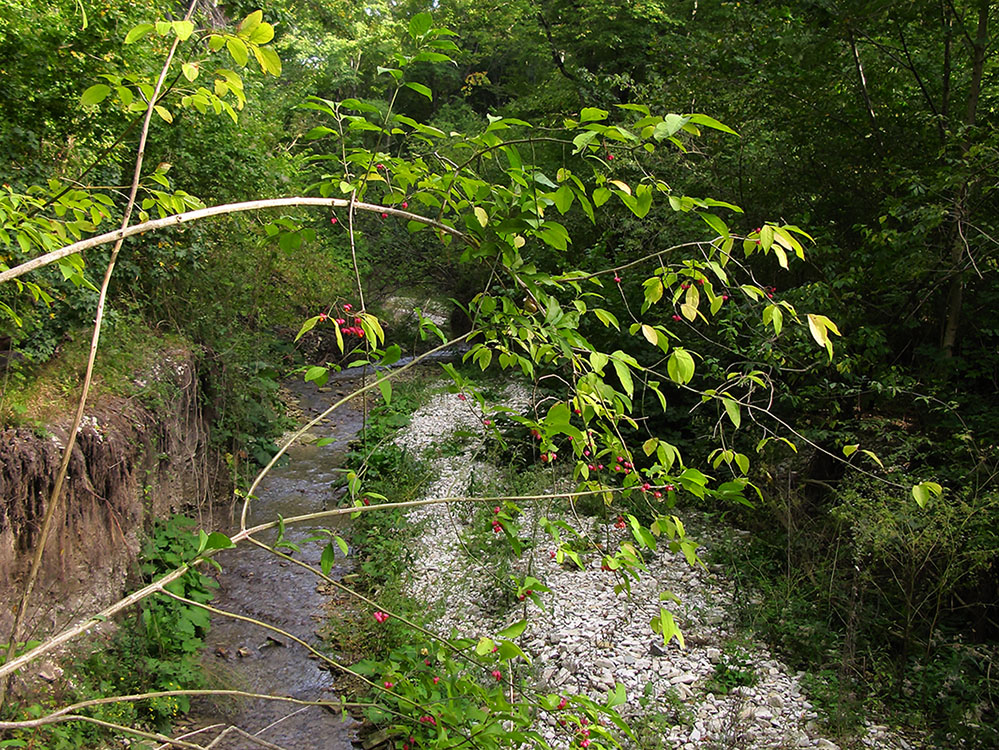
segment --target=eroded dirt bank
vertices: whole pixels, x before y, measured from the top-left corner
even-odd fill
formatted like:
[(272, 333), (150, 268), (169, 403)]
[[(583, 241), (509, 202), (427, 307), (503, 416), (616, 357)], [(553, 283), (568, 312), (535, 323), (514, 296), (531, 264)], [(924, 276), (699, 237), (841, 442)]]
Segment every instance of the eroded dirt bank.
[[(127, 575), (138, 553), (142, 528), (153, 518), (196, 506), (205, 526), (212, 526), (210, 499), (225, 489), (213, 478), (221, 474), (208, 446), (208, 423), (201, 407), (196, 366), (190, 351), (165, 351), (150, 371), (136, 376), (137, 386), (156, 385), (154, 407), (123, 397), (102, 397), (88, 408), (76, 442), (25, 631), (27, 638), (36, 638), (73, 620), (76, 616), (113, 602), (122, 592)], [(28, 569), (71, 424), (69, 416), (43, 429), (24, 427), (0, 428), (0, 601), (6, 602), (0, 614), (0, 632), (8, 634), (23, 580)]]

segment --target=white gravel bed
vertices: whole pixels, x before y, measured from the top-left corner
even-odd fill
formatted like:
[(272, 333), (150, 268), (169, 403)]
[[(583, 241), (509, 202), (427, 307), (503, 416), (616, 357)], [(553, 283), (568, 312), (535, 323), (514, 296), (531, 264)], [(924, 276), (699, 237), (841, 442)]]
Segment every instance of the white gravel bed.
[[(484, 597), (496, 583), (465, 555), (457, 536), (471, 514), (459, 506), (436, 505), (415, 509), (409, 517), (424, 523), (408, 585), (409, 593), (443, 615), (432, 626), (445, 635), (454, 627), (467, 636), (489, 635), (529, 613), (528, 628), (517, 642), (532, 659), (531, 678), (537, 690), (565, 695), (583, 694), (600, 701), (617, 682), (624, 684), (628, 702), (617, 709), (636, 726), (659, 734), (668, 749), (697, 750), (701, 748), (838, 748), (836, 743), (819, 735), (817, 716), (800, 684), (801, 674), (793, 674), (761, 644), (746, 643), (738, 651), (738, 667), (756, 674), (756, 685), (733, 688), (726, 696), (704, 690), (719, 664), (730, 658), (723, 648), (734, 635), (727, 625), (735, 619), (731, 584), (703, 567), (691, 568), (681, 553), (660, 552), (648, 562), (648, 570), (628, 595), (613, 591), (619, 578), (592, 559), (586, 571), (556, 564), (543, 541), (535, 552), (532, 574), (552, 590), (543, 596), (545, 611), (529, 601), (497, 621), (483, 614)], [(440, 393), (414, 414), (411, 423), (396, 440), (401, 445), (420, 452), (447, 438), (457, 429), (485, 431), (472, 399), (461, 401), (455, 393)], [(462, 494), (472, 478), (488, 477), (491, 467), (473, 458), (473, 446), (461, 456), (431, 459), (440, 476), (424, 495), (429, 498)], [(650, 628), (650, 620), (659, 613), (660, 594), (667, 590), (680, 597), (680, 603), (666, 602), (685, 636), (686, 649), (673, 642), (667, 646)], [(890, 749), (915, 747), (887, 729), (873, 724), (857, 742), (862, 747)], [(538, 728), (553, 745), (564, 747), (572, 741), (549, 715)], [(526, 410), (530, 396), (524, 387), (510, 386), (503, 402), (515, 409)], [(593, 519), (569, 517), (570, 525), (593, 525)], [(611, 546), (628, 533), (611, 528)], [(668, 718), (666, 726), (646, 720), (658, 713)], [(534, 511), (527, 508), (521, 521), (525, 529)], [(703, 519), (688, 517), (684, 523), (703, 524)]]

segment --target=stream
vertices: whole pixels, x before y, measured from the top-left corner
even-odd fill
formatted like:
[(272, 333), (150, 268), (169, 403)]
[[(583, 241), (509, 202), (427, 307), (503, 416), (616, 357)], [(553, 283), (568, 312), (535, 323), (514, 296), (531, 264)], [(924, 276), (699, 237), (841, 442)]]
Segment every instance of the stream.
[[(204, 661), (211, 683), (255, 693), (280, 695), (306, 700), (333, 700), (332, 676), (300, 646), (250, 623), (215, 614), (207, 640)], [(322, 625), (324, 597), (318, 578), (260, 548), (249, 546), (220, 553), (216, 558), (222, 566), (214, 606), (270, 623), (312, 644), (320, 644), (315, 632)], [(261, 483), (249, 515), (249, 525), (316, 511), (332, 504), (339, 470), (350, 442), (362, 428), (361, 399), (347, 403), (310, 431), (316, 438), (330, 437), (335, 441), (321, 448), (297, 443), (287, 451), (289, 460), (275, 467)], [(230, 729), (224, 739), (217, 736), (217, 750), (239, 750), (266, 747), (348, 750), (351, 746), (351, 722), (320, 706), (303, 707), (279, 701), (240, 699), (199, 703), (191, 714), (197, 727), (233, 725), (265, 742), (257, 742)], [(297, 399), (304, 423), (329, 407), (332, 398), (344, 395), (357, 388), (359, 371), (341, 373), (321, 389), (300, 380), (284, 383)], [(295, 558), (319, 567), (322, 544), (314, 542), (303, 546)], [(293, 543), (307, 538), (316, 528), (288, 527), (284, 538)], [(350, 569), (340, 556), (330, 575), (337, 579)], [(261, 542), (274, 543), (277, 530), (260, 536)]]

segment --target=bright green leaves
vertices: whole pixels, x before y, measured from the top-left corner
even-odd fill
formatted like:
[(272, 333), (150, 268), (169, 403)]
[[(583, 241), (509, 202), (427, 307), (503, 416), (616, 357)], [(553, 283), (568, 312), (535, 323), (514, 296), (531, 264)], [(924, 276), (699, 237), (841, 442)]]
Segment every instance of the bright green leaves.
[(410, 36), (414, 42), (418, 42), (423, 39), (431, 29), (432, 25), (432, 17), (430, 13), (426, 12), (422, 12), (413, 16), (410, 21), (408, 29)]
[(831, 339), (829, 337), (830, 333), (839, 336), (841, 335), (835, 324), (827, 317), (823, 315), (813, 314), (808, 314), (807, 317), (809, 329), (814, 340), (821, 346), (825, 347), (831, 360), (833, 356), (833, 347)]
[(691, 381), (693, 377), (695, 369), (695, 365), (693, 357), (685, 348), (677, 347), (673, 351), (668, 360), (667, 365), (667, 371), (670, 378), (678, 384), (685, 385)]
[(124, 44), (132, 44), (142, 39), (153, 32), (160, 36), (166, 36), (172, 32), (183, 42), (188, 40), (193, 34), (195, 30), (194, 24), (188, 20), (181, 20), (177, 21), (158, 21), (154, 23), (141, 23), (132, 28), (126, 35)]
[(324, 576), (329, 576), (336, 559), (336, 549), (339, 549), (344, 558), (348, 557), (349, 548), (345, 540), (341, 536), (331, 534), (331, 539), (325, 546), (322, 552), (320, 564), (322, 572)]
[(584, 123), (604, 120), (608, 118), (609, 111), (594, 107), (589, 107), (582, 110), (580, 116), (580, 123)]
[(87, 106), (96, 105), (105, 99), (111, 91), (111, 87), (105, 84), (97, 84), (86, 89), (81, 97), (81, 104)]
[(681, 648), (685, 648), (685, 644), (683, 635), (675, 621), (673, 614), (662, 606), (658, 615), (653, 618), (650, 623), (651, 629), (656, 633), (662, 635), (664, 644), (667, 645), (672, 639), (676, 639)]
[(201, 529), (198, 532), (199, 540), (197, 555), (200, 556), (204, 553), (210, 551), (232, 548), (236, 546), (229, 537), (220, 532), (211, 532), (210, 534)]
[(428, 100), (432, 101), (433, 97), (431, 89), (426, 85), (415, 82), (406, 82), (404, 85), (408, 88), (427, 98)]
[(941, 496), (943, 489), (941, 485), (935, 482), (925, 481), (912, 487), (911, 494), (920, 508), (925, 508), (932, 497), (937, 497)]

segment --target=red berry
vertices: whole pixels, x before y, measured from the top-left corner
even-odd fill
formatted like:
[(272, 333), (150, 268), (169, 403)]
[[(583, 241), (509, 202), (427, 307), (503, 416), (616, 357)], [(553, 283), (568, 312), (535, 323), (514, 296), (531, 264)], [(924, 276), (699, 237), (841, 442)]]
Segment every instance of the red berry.
[(331, 218), (331, 224), (335, 225), (338, 221), (337, 216), (336, 218), (335, 216)]
[(388, 218), (388, 213), (383, 212), (382, 214), (381, 212), (381, 218), (385, 219)]
[(501, 681), (502, 679), (502, 673), (498, 670), (493, 670), (491, 674), (497, 681)]
[(622, 280), (620, 276), (619, 275), (615, 275), (614, 280), (617, 283), (621, 283)]
[(673, 320), (678, 322), (682, 320), (681, 316), (677, 314), (673, 314), (672, 317)]
[(403, 209), (407, 209), (408, 207), (408, 202), (402, 202), (401, 206)]

